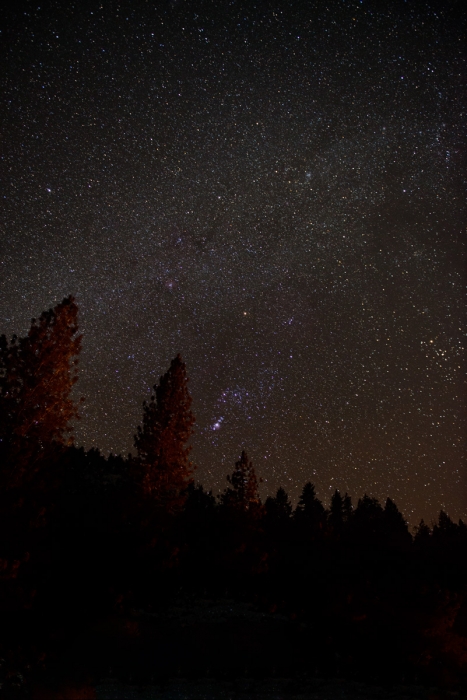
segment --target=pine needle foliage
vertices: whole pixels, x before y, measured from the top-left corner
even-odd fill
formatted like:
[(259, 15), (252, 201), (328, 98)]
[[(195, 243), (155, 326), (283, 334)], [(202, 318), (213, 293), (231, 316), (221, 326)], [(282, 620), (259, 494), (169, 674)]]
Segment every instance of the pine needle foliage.
[(27, 337), (18, 339), (15, 335), (9, 343), (3, 335), (0, 340), (0, 456), (4, 464), (14, 468), (15, 478), (20, 478), (26, 468), (30, 476), (41, 460), (54, 448), (71, 444), (73, 440), (71, 433), (73, 420), (79, 418), (77, 405), (71, 394), (73, 387), (77, 380), (77, 368), (82, 336), (78, 334), (78, 307), (73, 297), (69, 296), (54, 308), (42, 313), (38, 320), (33, 319)]

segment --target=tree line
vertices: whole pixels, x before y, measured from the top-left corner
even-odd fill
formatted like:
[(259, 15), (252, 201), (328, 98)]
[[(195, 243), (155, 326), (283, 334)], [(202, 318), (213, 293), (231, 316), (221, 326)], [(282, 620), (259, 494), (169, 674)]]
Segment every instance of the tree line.
[[(247, 599), (269, 614), (282, 614), (314, 629), (307, 643), (331, 674), (337, 657), (344, 674), (356, 676), (366, 673), (369, 658), (376, 676), (420, 674), (430, 680), (462, 679), (467, 657), (462, 641), (467, 634), (467, 585), (467, 526), (461, 521), (455, 524), (443, 510), (431, 526), (421, 522), (412, 538), (402, 514), (390, 498), (383, 504), (366, 494), (354, 505), (349, 494), (335, 491), (327, 508), (318, 498), (311, 482), (305, 484), (295, 509), (283, 487), (262, 502), (255, 467), (244, 450), (228, 476), (225, 489), (217, 496), (195, 481), (189, 445), (194, 423), (185, 364), (178, 354), (143, 406), (142, 421), (134, 437), (135, 455), (104, 457), (97, 449), (85, 450), (74, 445), (72, 427), (79, 414), (79, 403), (72, 400), (82, 339), (78, 327), (78, 306), (71, 296), (33, 321), (26, 338), (0, 336), (0, 612), (3, 620), (0, 642), (3, 657), (8, 659), (5, 681), (17, 678), (17, 667), (36, 669), (57, 653), (56, 640), (102, 616), (137, 608), (152, 610), (181, 596)], [(66, 630), (60, 619), (66, 610)]]

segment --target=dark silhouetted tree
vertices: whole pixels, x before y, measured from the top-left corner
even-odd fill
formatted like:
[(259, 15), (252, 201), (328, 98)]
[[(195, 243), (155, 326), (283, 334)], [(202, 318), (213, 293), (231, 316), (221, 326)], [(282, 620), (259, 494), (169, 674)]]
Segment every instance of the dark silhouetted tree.
[(352, 517), (351, 528), (354, 535), (360, 543), (365, 546), (380, 546), (382, 539), (384, 527), (384, 519), (383, 521), (384, 512), (382, 507), (377, 499), (364, 494), (364, 496), (360, 499)]
[(424, 521), (422, 518), (419, 525), (415, 527), (415, 531), (414, 542), (417, 547), (425, 549), (429, 545), (432, 533), (430, 528)]
[(412, 538), (409, 532), (407, 524), (394, 502), (388, 497), (385, 506), (383, 516), (383, 526), (387, 545), (399, 548), (409, 547), (412, 541)]
[(226, 477), (230, 485), (220, 496), (219, 519), (224, 541), (223, 561), (232, 583), (238, 577), (248, 576), (254, 572), (259, 573), (263, 568), (267, 556), (264, 551), (262, 539), (262, 517), (264, 509), (261, 503), (258, 487), (261, 480), (257, 478), (253, 464), (249, 459), (246, 452), (242, 451), (240, 460), (235, 463), (234, 472)]
[(342, 531), (344, 523), (344, 500), (339, 491), (336, 489), (331, 499), (331, 503), (329, 517), (329, 523), (333, 532), (339, 535)]
[(288, 496), (282, 487), (278, 489), (275, 497), (268, 497), (265, 502), (264, 507), (265, 514), (264, 521), (266, 531), (274, 543), (279, 540), (287, 539), (290, 533), (290, 528), (292, 521), (292, 505)]
[(288, 496), (284, 489), (280, 487), (277, 492), (275, 497), (268, 497), (265, 502), (265, 507), (266, 517), (270, 520), (278, 523), (284, 523), (288, 521), (292, 514), (292, 505)]
[(134, 443), (137, 450), (134, 472), (144, 495), (150, 497), (152, 503), (169, 513), (179, 512), (183, 507), (186, 497), (186, 490), (191, 480), (194, 469), (188, 457), (192, 447), (187, 444), (193, 432), (194, 417), (191, 411), (191, 398), (188, 391), (186, 369), (181, 357), (177, 355), (166, 374), (160, 378), (159, 385), (154, 386), (155, 394), (149, 402), (144, 402), (143, 413), (143, 424), (139, 427)]
[(351, 520), (353, 511), (352, 507), (351, 498), (346, 492), (343, 497), (337, 489), (336, 489), (331, 499), (330, 512), (329, 510), (328, 523), (329, 529), (333, 536), (339, 539), (348, 531), (348, 526)]
[(458, 527), (450, 518), (445, 511), (441, 510), (438, 518), (438, 522), (434, 524), (433, 529), (433, 535), (434, 539), (445, 539), (452, 538), (457, 531)]
[(351, 497), (346, 493), (343, 499), (343, 513), (345, 522), (349, 522), (353, 514), (353, 506), (352, 504)]
[(249, 460), (246, 452), (243, 450), (239, 461), (235, 463), (235, 468), (232, 474), (226, 477), (231, 486), (227, 488), (221, 496), (221, 503), (228, 508), (242, 512), (248, 512), (255, 515), (261, 511), (261, 502), (258, 489), (258, 484), (262, 482), (257, 477), (252, 462)]
[(317, 498), (314, 485), (310, 482), (305, 484), (294, 514), (295, 520), (298, 526), (312, 534), (316, 534), (323, 530), (326, 522), (326, 511), (320, 500)]

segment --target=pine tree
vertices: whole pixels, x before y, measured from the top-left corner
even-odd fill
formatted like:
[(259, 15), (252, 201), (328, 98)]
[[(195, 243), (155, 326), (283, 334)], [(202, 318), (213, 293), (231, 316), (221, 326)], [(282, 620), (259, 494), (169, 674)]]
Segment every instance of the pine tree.
[(267, 497), (265, 504), (265, 509), (268, 520), (280, 523), (286, 522), (291, 519), (292, 511), (292, 505), (286, 492), (281, 486), (277, 492), (275, 497)]
[(343, 506), (344, 506), (343, 498), (338, 490), (336, 489), (332, 497), (329, 518), (329, 524), (331, 525), (332, 531), (336, 534), (340, 534), (343, 528), (344, 518)]
[(261, 480), (257, 478), (253, 464), (249, 459), (246, 451), (242, 451), (240, 459), (235, 464), (235, 468), (231, 475), (226, 476), (230, 485), (220, 496), (219, 521), (223, 539), (222, 555), (224, 559), (224, 564), (232, 575), (232, 581), (238, 576), (244, 576), (264, 572), (267, 568), (267, 554), (264, 549), (262, 518), (264, 512), (259, 493), (258, 486)]
[(415, 527), (415, 531), (414, 542), (417, 548), (425, 548), (429, 546), (432, 534), (432, 530), (425, 522), (423, 518), (422, 518), (418, 526)]
[(33, 319), (27, 337), (19, 339), (14, 335), (9, 344), (3, 335), (0, 340), (0, 366), (2, 370), (0, 381), (0, 457), (3, 467), (3, 485), (18, 485), (36, 472), (42, 462), (57, 448), (72, 444), (71, 422), (78, 417), (77, 406), (70, 393), (77, 379), (76, 368), (81, 345), (77, 322), (78, 308), (73, 297), (69, 296), (54, 308), (42, 313), (38, 320)]
[(288, 538), (292, 521), (292, 514), (293, 508), (287, 493), (281, 486), (277, 491), (276, 496), (267, 498), (264, 505), (265, 516), (264, 519), (264, 524), (267, 534), (271, 537), (273, 547), (279, 540), (283, 540)]
[(385, 506), (383, 516), (383, 526), (386, 539), (386, 544), (392, 547), (402, 548), (410, 546), (412, 539), (403, 516), (393, 501), (388, 496)]
[(345, 522), (348, 523), (350, 520), (353, 514), (353, 506), (352, 504), (351, 497), (346, 493), (343, 500), (343, 513)]
[(182, 509), (186, 498), (185, 491), (191, 480), (193, 466), (189, 459), (191, 448), (187, 443), (192, 434), (195, 420), (191, 410), (191, 398), (188, 391), (186, 369), (181, 357), (177, 355), (166, 374), (160, 378), (159, 385), (154, 386), (155, 394), (150, 401), (143, 404), (143, 424), (139, 427), (134, 443), (137, 450), (136, 471), (137, 480), (145, 496), (150, 497), (154, 505), (158, 506), (168, 513), (175, 513)]
[(256, 514), (261, 510), (261, 502), (258, 489), (258, 484), (262, 482), (260, 478), (259, 482), (252, 463), (248, 457), (246, 451), (242, 451), (241, 456), (239, 461), (235, 463), (235, 468), (232, 474), (227, 476), (227, 480), (232, 486), (227, 488), (221, 496), (221, 503), (231, 509)]
[(366, 524), (379, 521), (382, 519), (383, 510), (377, 498), (371, 497), (365, 493), (361, 499), (360, 498), (354, 516), (356, 521)]
[(351, 528), (353, 538), (362, 546), (379, 547), (384, 539), (384, 528), (385, 524), (384, 515), (384, 511), (377, 498), (371, 497), (365, 493), (359, 500), (352, 517)]
[(296, 523), (305, 530), (315, 534), (323, 530), (326, 520), (326, 511), (321, 502), (316, 495), (314, 486), (311, 482), (307, 482), (304, 487), (295, 511), (294, 516)]

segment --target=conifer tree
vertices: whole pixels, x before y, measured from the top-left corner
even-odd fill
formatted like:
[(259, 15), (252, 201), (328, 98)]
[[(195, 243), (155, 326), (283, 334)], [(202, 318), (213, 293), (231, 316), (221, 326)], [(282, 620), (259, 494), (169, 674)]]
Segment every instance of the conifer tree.
[(78, 417), (77, 406), (70, 393), (77, 379), (76, 368), (81, 345), (77, 322), (78, 308), (73, 297), (69, 296), (54, 308), (42, 313), (38, 320), (33, 319), (27, 336), (19, 339), (14, 335), (10, 343), (2, 335), (0, 343), (0, 459), (3, 467), (2, 474), (4, 485), (19, 485), (24, 478), (31, 477), (37, 470), (40, 463), (57, 447), (69, 445), (73, 439), (70, 434), (72, 420)]
[(418, 526), (415, 527), (414, 543), (416, 547), (423, 548), (427, 547), (430, 543), (432, 532), (431, 528), (426, 524), (423, 518), (422, 518)]
[(137, 480), (144, 495), (150, 497), (153, 503), (169, 513), (176, 513), (182, 508), (186, 498), (185, 491), (190, 482), (193, 466), (189, 459), (191, 448), (187, 443), (192, 434), (195, 420), (191, 410), (191, 398), (188, 391), (186, 369), (181, 357), (177, 355), (166, 374), (160, 378), (159, 385), (154, 386), (155, 394), (150, 401), (143, 404), (143, 424), (139, 427), (134, 443), (137, 450), (136, 469)]
[(264, 524), (266, 531), (275, 545), (277, 541), (287, 539), (290, 533), (290, 528), (292, 521), (292, 514), (293, 508), (287, 493), (281, 486), (274, 497), (268, 497), (265, 502), (264, 507), (265, 515), (264, 520)]
[(331, 499), (331, 505), (329, 515), (329, 523), (333, 532), (336, 534), (342, 533), (344, 526), (350, 519), (352, 512), (351, 498), (346, 492), (344, 497), (340, 493), (338, 489), (336, 489)]
[(316, 497), (315, 486), (310, 482), (305, 484), (294, 514), (294, 518), (299, 525), (313, 532), (317, 532), (323, 529), (326, 521), (326, 511), (320, 500)]
[(269, 497), (266, 499), (265, 506), (266, 515), (270, 521), (287, 522), (290, 518), (292, 514), (292, 505), (286, 492), (281, 486), (277, 491), (277, 492), (275, 497)]
[(334, 533), (338, 534), (342, 531), (344, 520), (344, 516), (343, 507), (344, 505), (343, 498), (337, 488), (332, 497), (329, 518), (329, 522)]
[(356, 521), (364, 523), (365, 525), (374, 522), (382, 521), (383, 510), (379, 502), (376, 498), (370, 496), (365, 493), (362, 498), (360, 498), (354, 515)]
[(249, 459), (247, 453), (243, 450), (232, 474), (227, 476), (227, 480), (230, 484), (220, 496), (219, 523), (224, 535), (224, 545), (222, 549), (222, 554), (226, 567), (233, 574), (232, 578), (266, 571), (267, 565), (267, 554), (264, 550), (262, 519), (264, 509), (261, 503), (258, 487), (261, 480), (257, 478), (253, 464)]
[(456, 531), (458, 526), (454, 523), (444, 510), (441, 510), (438, 518), (438, 522), (434, 524), (433, 531), (433, 536), (435, 537), (451, 535), (452, 533)]
[(353, 537), (360, 545), (372, 547), (379, 546), (384, 538), (384, 528), (385, 524), (384, 511), (377, 498), (371, 497), (365, 493), (359, 500), (351, 521), (352, 526), (351, 528)]
[(262, 481), (258, 479), (253, 464), (248, 457), (246, 451), (242, 451), (241, 456), (239, 461), (235, 463), (235, 468), (232, 474), (227, 476), (227, 480), (232, 486), (227, 488), (221, 496), (221, 503), (231, 509), (258, 514), (261, 509), (261, 502), (258, 489), (258, 485)]
[(353, 507), (351, 499), (351, 497), (346, 493), (343, 499), (343, 513), (345, 522), (348, 523), (350, 520), (352, 516), (353, 512)]
[(412, 541), (408, 528), (403, 516), (398, 509), (395, 503), (388, 497), (385, 506), (383, 516), (383, 525), (386, 538), (386, 543), (394, 547), (400, 547), (409, 546)]

